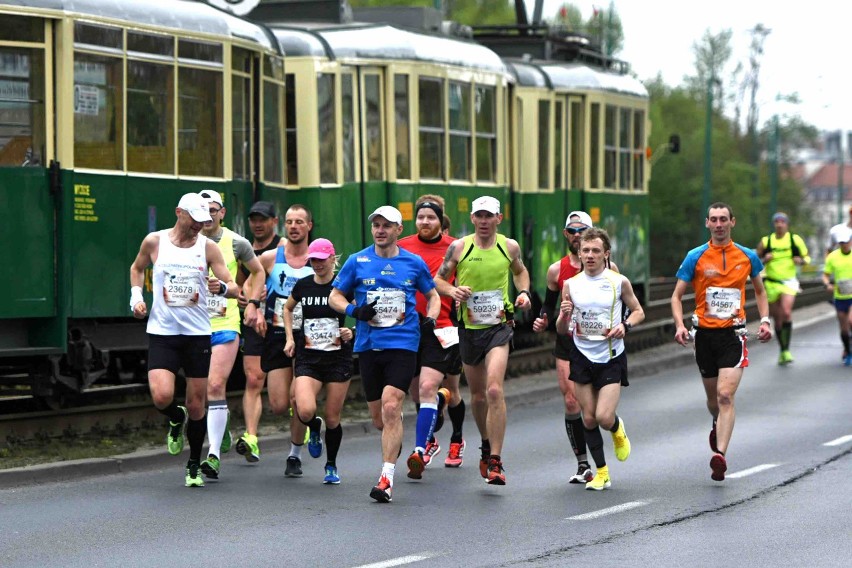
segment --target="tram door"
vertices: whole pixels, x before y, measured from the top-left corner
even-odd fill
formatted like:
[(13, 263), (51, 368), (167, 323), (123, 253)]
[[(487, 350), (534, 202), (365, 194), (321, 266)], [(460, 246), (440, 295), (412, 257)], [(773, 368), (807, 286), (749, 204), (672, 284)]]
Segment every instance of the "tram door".
[[(386, 147), (384, 109), (385, 105), (385, 77), (384, 70), (378, 67), (358, 67), (357, 84), (358, 143), (356, 145), (359, 151), (357, 162), (360, 166), (359, 174), (365, 215), (382, 205), (394, 203), (387, 183), (386, 166)], [(371, 242), (369, 227), (367, 227), (367, 243)]]
[[(52, 22), (41, 18), (4, 14), (0, 19), (0, 210), (3, 214), (4, 242), (0, 248), (0, 264), (7, 277), (0, 279), (0, 318), (49, 318), (57, 313), (55, 293), (55, 235), (57, 203), (61, 196), (51, 190), (49, 166), (53, 157), (53, 57)], [(27, 346), (40, 334), (40, 330), (22, 325), (3, 325), (0, 354), (10, 345)], [(20, 338), (9, 337), (20, 333)]]

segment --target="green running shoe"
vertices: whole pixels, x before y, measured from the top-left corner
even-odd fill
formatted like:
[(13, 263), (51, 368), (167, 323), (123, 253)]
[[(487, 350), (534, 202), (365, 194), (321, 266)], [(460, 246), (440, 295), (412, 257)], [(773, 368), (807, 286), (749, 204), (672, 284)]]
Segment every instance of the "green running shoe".
[(233, 443), (232, 439), (232, 435), (230, 431), (230, 414), (228, 411), (227, 417), (226, 426), (220, 448), (220, 453), (227, 453), (230, 449)]
[(260, 453), (257, 436), (245, 433), (238, 440), (235, 447), (237, 453), (244, 456), (249, 463), (255, 463), (259, 461), (260, 457)]
[(201, 462), (200, 469), (205, 476), (210, 479), (219, 479), (220, 461), (214, 454), (210, 454), (207, 459)]
[(199, 472), (200, 466), (197, 461), (190, 460), (187, 464), (186, 468), (185, 487), (204, 487), (204, 481)]
[(188, 413), (186, 407), (182, 406), (177, 406), (183, 413), (183, 420), (179, 422), (169, 422), (169, 430), (167, 436), (167, 444), (168, 450), (171, 455), (177, 455), (182, 452), (184, 445), (184, 429), (188, 419)]

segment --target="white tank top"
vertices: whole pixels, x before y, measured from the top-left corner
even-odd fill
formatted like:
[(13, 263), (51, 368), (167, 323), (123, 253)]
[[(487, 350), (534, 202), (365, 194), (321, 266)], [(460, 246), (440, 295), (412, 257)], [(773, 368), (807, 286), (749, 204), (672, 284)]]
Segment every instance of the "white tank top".
[(605, 363), (621, 354), (624, 350), (624, 339), (605, 339), (605, 334), (622, 321), (622, 309), (621, 290), (623, 275), (606, 268), (602, 273), (594, 277), (589, 277), (584, 271), (568, 280), (571, 297), (574, 307), (572, 318), (574, 322), (574, 343), (578, 350), (591, 361), (597, 363)]
[(211, 334), (211, 326), (207, 310), (207, 280), (208, 268), (205, 249), (207, 238), (199, 234), (194, 245), (188, 248), (177, 247), (170, 242), (168, 230), (158, 231), (159, 239), (158, 255), (153, 270), (153, 302), (148, 321), (147, 332), (156, 335), (186, 335), (195, 336)]

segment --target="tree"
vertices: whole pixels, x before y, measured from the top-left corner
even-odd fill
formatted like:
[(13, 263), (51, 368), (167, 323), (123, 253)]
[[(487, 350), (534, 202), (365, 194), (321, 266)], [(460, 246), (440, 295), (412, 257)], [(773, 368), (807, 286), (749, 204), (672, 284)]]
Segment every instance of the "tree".
[[(513, 6), (505, 0), (443, 0), (442, 7), (444, 18), (466, 25), (504, 25), (514, 23), (515, 15)], [(354, 7), (389, 6), (435, 7), (435, 0), (350, 0), (350, 4)]]
[(563, 3), (560, 7), (553, 19), (553, 23), (563, 26), (569, 30), (581, 33), (585, 33), (586, 24), (581, 12), (580, 8), (573, 4), (569, 3)]

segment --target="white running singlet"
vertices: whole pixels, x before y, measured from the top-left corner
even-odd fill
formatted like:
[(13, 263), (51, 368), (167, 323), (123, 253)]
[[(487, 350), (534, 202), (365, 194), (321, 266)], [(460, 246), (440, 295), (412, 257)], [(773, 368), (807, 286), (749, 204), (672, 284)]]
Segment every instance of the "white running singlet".
[(158, 253), (153, 272), (153, 304), (150, 311), (147, 328), (148, 333), (158, 335), (187, 335), (194, 336), (211, 334), (211, 325), (207, 310), (207, 282), (208, 268), (205, 249), (207, 238), (199, 234), (194, 245), (188, 248), (177, 247), (170, 242), (168, 230), (158, 231), (159, 237)]

